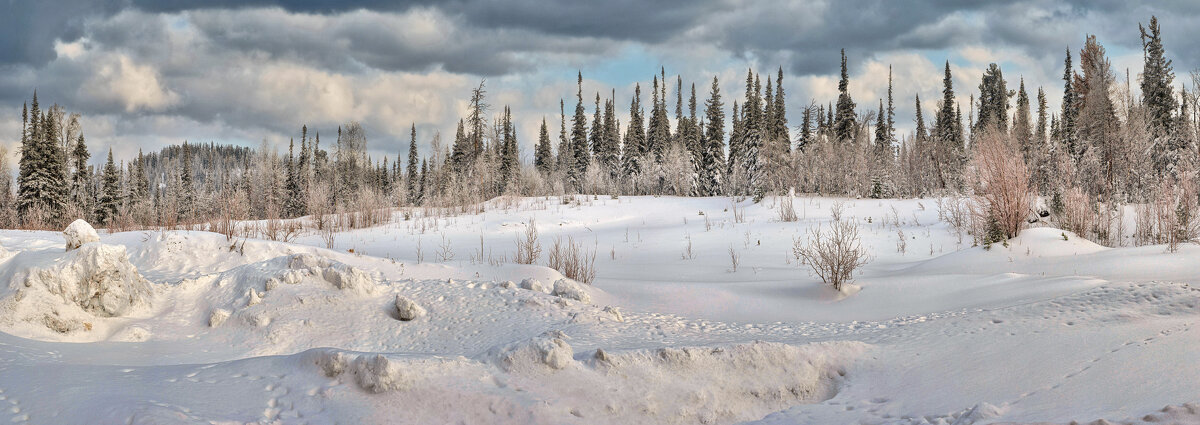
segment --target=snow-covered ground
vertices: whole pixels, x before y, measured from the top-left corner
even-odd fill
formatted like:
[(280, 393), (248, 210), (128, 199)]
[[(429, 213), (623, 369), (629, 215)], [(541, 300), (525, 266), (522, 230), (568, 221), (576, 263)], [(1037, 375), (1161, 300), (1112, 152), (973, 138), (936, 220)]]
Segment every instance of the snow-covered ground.
[[(301, 236), (294, 244), (253, 240), (232, 244), (221, 235), (199, 232), (101, 232), (98, 243), (71, 233), (83, 245), (68, 252), (61, 232), (0, 231), (0, 423), (90, 424), (95, 423), (596, 423), (943, 424), (1111, 422), (1200, 424), (1200, 276), (1200, 247), (1188, 244), (1171, 254), (1162, 246), (1109, 249), (1052, 228), (1030, 228), (1007, 246), (975, 247), (938, 219), (936, 201), (796, 198), (797, 223), (778, 220), (779, 200), (733, 202), (730, 198), (583, 197), (566, 203), (554, 197), (491, 201), (483, 214), (404, 219), (400, 210), (386, 226), (338, 233), (331, 251), (319, 235)], [(846, 297), (822, 285), (791, 255), (792, 241), (831, 221), (835, 205), (844, 209), (840, 219), (856, 222), (873, 260), (855, 280), (857, 292)], [(543, 264), (555, 237), (570, 238), (596, 252), (597, 277), (591, 286), (571, 281)], [(539, 231), (543, 250), (539, 265), (513, 265), (518, 239), (532, 219)]]

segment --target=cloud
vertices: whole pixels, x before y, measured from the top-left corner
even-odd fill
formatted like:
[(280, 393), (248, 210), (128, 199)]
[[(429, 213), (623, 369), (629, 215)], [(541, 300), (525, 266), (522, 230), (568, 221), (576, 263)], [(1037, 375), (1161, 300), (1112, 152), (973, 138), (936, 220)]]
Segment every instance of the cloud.
[[(675, 74), (682, 72), (686, 90), (695, 81), (700, 103), (707, 97), (710, 79), (718, 75), (727, 108), (744, 97), (743, 82), (747, 67), (770, 75), (783, 66), (792, 124), (799, 124), (799, 109), (811, 100), (824, 104), (835, 99), (839, 49), (845, 47), (850, 61), (851, 91), (861, 110), (874, 109), (885, 94), (887, 65), (893, 65), (898, 124), (911, 129), (913, 96), (920, 93), (928, 120), (940, 96), (943, 61), (950, 60), (964, 113), (986, 63), (999, 60), (1014, 90), (1023, 76), (1031, 95), (1044, 86), (1053, 109), (1058, 107), (1063, 49), (1077, 53), (1087, 33), (1095, 33), (1108, 48), (1116, 69), (1131, 68), (1135, 79), (1141, 56), (1136, 24), (1159, 15), (1168, 53), (1174, 60), (1179, 83), (1188, 70), (1200, 66), (1200, 4), (1179, 0), (1140, 4), (1116, 1), (1005, 0), (992, 3), (960, 0), (862, 1), (806, 0), (767, 2), (740, 0), (574, 2), (453, 0), (447, 1), (274, 1), (112, 0), (8, 3), (0, 15), (0, 105), (11, 109), (37, 90), (44, 102), (57, 102), (84, 114), (85, 131), (93, 148), (116, 146), (118, 156), (138, 145), (151, 149), (186, 139), (257, 145), (264, 138), (284, 146), (303, 123), (324, 133), (330, 142), (338, 124), (358, 119), (367, 129), (374, 154), (391, 156), (407, 147), (409, 127), (416, 122), (423, 151), (437, 130), (446, 142), (466, 108), (465, 98), (479, 81), (486, 78), (493, 112), (512, 106), (523, 148), (532, 147), (543, 116), (556, 138), (560, 97), (573, 107), (575, 69), (583, 70), (585, 101), (590, 116), (595, 92), (607, 98), (615, 88), (618, 117), (626, 121), (634, 84), (642, 83), (644, 104), (650, 104), (650, 78), (664, 65), (671, 83), (668, 98), (673, 118)], [(0, 108), (0, 142), (11, 143), (20, 116)]]

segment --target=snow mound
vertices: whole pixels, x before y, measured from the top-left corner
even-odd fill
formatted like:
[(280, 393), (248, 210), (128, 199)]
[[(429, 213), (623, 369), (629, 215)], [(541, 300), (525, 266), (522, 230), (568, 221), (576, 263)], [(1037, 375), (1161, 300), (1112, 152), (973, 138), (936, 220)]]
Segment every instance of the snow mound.
[(78, 219), (73, 222), (63, 231), (63, 235), (66, 242), (66, 251), (70, 251), (78, 248), (84, 244), (94, 242), (99, 242), (99, 237), (95, 229), (84, 220)]
[(549, 331), (531, 339), (492, 349), (487, 356), (504, 371), (512, 373), (545, 373), (566, 368), (574, 361), (572, 348), (565, 340), (570, 338), (560, 330)]
[(605, 378), (593, 384), (595, 410), (607, 405), (606, 411), (586, 412), (619, 421), (666, 423), (729, 423), (755, 419), (793, 405), (824, 401), (834, 396), (848, 366), (869, 347), (860, 342), (831, 342), (796, 346), (779, 343), (757, 342), (732, 346), (665, 348), (617, 353), (598, 350), (584, 362)]
[(577, 283), (567, 279), (560, 279), (554, 282), (552, 295), (564, 298), (576, 300), (587, 304), (591, 304), (591, 296)]
[(129, 261), (124, 246), (89, 243), (69, 252), (48, 257), (43, 253), (23, 253), (12, 263), (16, 268), (9, 281), (9, 293), (0, 308), (6, 321), (39, 324), (60, 334), (65, 334), (80, 330), (91, 330), (92, 322), (99, 318), (126, 316), (139, 307), (147, 307), (151, 304), (152, 288)]
[(402, 321), (410, 321), (426, 315), (426, 310), (413, 301), (400, 295), (397, 295), (395, 301), (395, 306), (398, 314), (397, 318)]
[[(289, 257), (288, 268), (292, 270), (303, 271), (322, 278), (339, 289), (367, 293), (373, 293), (378, 285), (373, 277), (361, 269), (311, 254), (295, 254)], [(296, 280), (294, 276), (283, 274), (286, 282), (292, 282)]]
[(320, 350), (315, 355), (314, 362), (328, 378), (337, 378), (349, 373), (359, 388), (372, 393), (379, 393), (395, 390), (403, 390), (411, 388), (413, 384), (412, 380), (397, 361), (393, 361), (381, 354), (365, 354), (354, 356), (349, 355), (340, 351), (328, 350)]
[(519, 287), (522, 289), (530, 290), (545, 293), (549, 292), (545, 286), (538, 280), (533, 278), (527, 278), (522, 280)]
[(1089, 254), (1109, 249), (1068, 231), (1049, 227), (1025, 229), (1016, 237), (1008, 241), (1009, 245), (1023, 248), (1028, 247), (1032, 255), (1044, 257), (1069, 256), (1074, 255)]

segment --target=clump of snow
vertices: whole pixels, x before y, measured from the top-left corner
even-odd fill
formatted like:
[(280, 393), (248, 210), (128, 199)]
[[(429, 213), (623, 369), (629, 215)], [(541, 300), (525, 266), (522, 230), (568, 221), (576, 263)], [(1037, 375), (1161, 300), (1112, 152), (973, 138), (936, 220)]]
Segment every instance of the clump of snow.
[(376, 288), (377, 284), (370, 274), (358, 268), (311, 254), (295, 254), (290, 257), (288, 265), (289, 269), (306, 271), (327, 281), (339, 289), (350, 290), (367, 293), (372, 293)]
[(399, 366), (381, 354), (376, 354), (372, 356), (363, 355), (358, 357), (352, 365), (352, 372), (359, 387), (367, 391), (375, 393), (407, 388), (411, 386)]
[(413, 301), (401, 295), (397, 295), (395, 301), (395, 306), (398, 314), (397, 318), (402, 321), (410, 321), (423, 316), (426, 314), (426, 310)]
[(624, 322), (623, 316), (619, 308), (611, 306), (606, 306), (603, 311), (612, 315), (614, 320), (618, 322)]
[(573, 362), (573, 349), (565, 340), (570, 338), (560, 330), (549, 331), (531, 339), (496, 348), (489, 353), (489, 357), (505, 371), (519, 373), (534, 373), (558, 370), (565, 368)]
[(500, 282), (499, 287), (507, 289), (512, 289), (517, 287), (517, 286), (514, 282), (510, 281), (505, 281), (501, 283)]
[(99, 242), (99, 237), (95, 229), (83, 219), (78, 219), (73, 222), (63, 231), (63, 235), (66, 242), (66, 251), (70, 251), (78, 248), (84, 244), (94, 242)]
[(586, 304), (591, 304), (591, 297), (580, 285), (573, 281), (566, 279), (559, 279), (554, 283), (553, 288), (552, 295), (564, 298), (580, 301)]
[(230, 317), (231, 313), (229, 310), (223, 309), (214, 309), (211, 313), (209, 319), (209, 326), (214, 328), (221, 325), (223, 323)]
[(249, 292), (248, 297), (248, 301), (247, 306), (253, 306), (260, 303), (262, 299), (261, 295), (253, 288), (251, 288), (247, 291)]
[(393, 390), (401, 390), (410, 388), (412, 383), (400, 366), (399, 362), (393, 361), (381, 354), (352, 356), (340, 351), (330, 350), (322, 350), (315, 354), (314, 362), (321, 370), (324, 375), (331, 378), (339, 377), (347, 373), (352, 374), (355, 383), (363, 390), (374, 393), (380, 393)]
[(522, 280), (519, 287), (522, 289), (530, 290), (545, 293), (549, 292), (545, 286), (538, 280), (533, 278), (527, 278)]

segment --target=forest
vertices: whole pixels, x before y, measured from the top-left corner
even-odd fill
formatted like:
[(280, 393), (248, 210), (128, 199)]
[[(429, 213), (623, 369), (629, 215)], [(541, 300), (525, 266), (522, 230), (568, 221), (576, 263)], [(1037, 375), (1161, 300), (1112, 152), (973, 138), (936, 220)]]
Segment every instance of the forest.
[[(730, 196), (756, 200), (799, 192), (869, 198), (916, 198), (951, 195), (955, 220), (980, 245), (1015, 237), (1029, 217), (1052, 215), (1056, 225), (1105, 245), (1120, 245), (1130, 231), (1137, 243), (1175, 243), (1196, 237), (1197, 187), (1197, 84), (1179, 86), (1155, 17), (1146, 26), (1139, 25), (1145, 67), (1121, 80), (1096, 37), (1087, 37), (1078, 51), (1065, 50), (1061, 88), (1027, 88), (1022, 80), (1010, 81), (995, 62), (985, 69), (978, 88), (957, 88), (947, 60), (937, 110), (921, 111), (921, 99), (895, 99), (890, 74), (886, 99), (858, 104), (852, 99), (844, 49), (837, 99), (799, 104), (801, 121), (789, 123), (783, 68), (763, 75), (748, 69), (741, 97), (722, 93), (714, 76), (701, 103), (696, 85), (660, 69), (645, 89), (639, 84), (632, 94), (628, 117), (617, 117), (616, 92), (584, 94), (581, 73), (574, 97), (560, 103), (559, 123), (542, 121), (530, 162), (524, 162), (510, 108), (490, 106), (484, 81), (469, 92), (469, 107), (448, 141), (439, 133), (418, 135), (414, 123), (406, 155), (378, 158), (367, 156), (368, 135), (361, 124), (353, 121), (327, 131), (323, 146), (320, 132), (301, 123), (286, 152), (278, 152), (265, 140), (259, 149), (187, 142), (116, 163), (110, 150), (101, 165), (94, 165), (79, 118), (60, 105), (40, 106), (36, 90), (21, 112), (20, 158), (15, 175), (4, 154), (0, 160), (0, 227), (54, 230), (79, 217), (116, 231), (145, 228), (191, 228), (285, 240), (301, 232), (359, 228), (382, 223), (394, 208), (428, 208), (450, 213), (481, 209), (484, 201), (502, 196), (587, 195)], [(913, 133), (897, 135), (894, 102), (916, 102)], [(1134, 206), (1138, 228), (1124, 229), (1125, 206)], [(1046, 97), (1062, 95), (1061, 110), (1048, 110)], [(419, 136), (429, 142), (425, 153), (417, 150)], [(262, 221), (250, 229), (235, 223), (247, 220)]]

